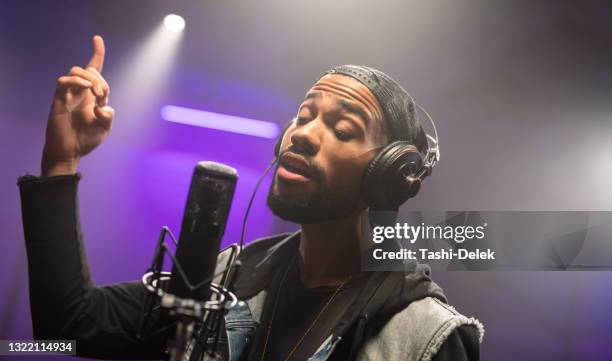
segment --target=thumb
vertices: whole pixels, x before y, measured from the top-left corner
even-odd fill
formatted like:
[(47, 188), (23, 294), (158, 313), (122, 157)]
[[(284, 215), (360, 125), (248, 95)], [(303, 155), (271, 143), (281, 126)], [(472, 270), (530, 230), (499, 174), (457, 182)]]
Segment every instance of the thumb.
[(98, 124), (107, 130), (111, 130), (112, 123), (114, 116), (114, 110), (111, 106), (107, 105), (103, 107), (97, 106), (94, 107), (94, 112), (96, 116), (96, 120)]

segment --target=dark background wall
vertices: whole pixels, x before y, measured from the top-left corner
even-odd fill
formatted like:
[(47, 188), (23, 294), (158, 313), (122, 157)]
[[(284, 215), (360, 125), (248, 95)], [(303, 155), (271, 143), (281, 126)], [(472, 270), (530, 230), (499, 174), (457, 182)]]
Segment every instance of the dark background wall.
[[(0, 257), (0, 339), (27, 339), (31, 337), (27, 284), (27, 270), (16, 178), (28, 172), (38, 174), (46, 119), (56, 79), (73, 65), (84, 65), (90, 54), (90, 37), (97, 33), (103, 35), (108, 48), (104, 73), (112, 87), (111, 102), (118, 114), (108, 141), (81, 162), (80, 204), (88, 254), (95, 280), (101, 284), (139, 278), (148, 265), (160, 226), (167, 224), (177, 232), (194, 163), (205, 158), (236, 166), (241, 175), (225, 243), (237, 242), (241, 221), (251, 189), (271, 157), (274, 140), (168, 123), (160, 119), (159, 108), (169, 103), (285, 124), (295, 113), (305, 91), (322, 71), (341, 63), (367, 64), (382, 69), (402, 83), (438, 122), (443, 159), (417, 198), (405, 204), (403, 210), (611, 210), (612, 108), (612, 7), (604, 1), (390, 1), (185, 1), (125, 1), (0, 1), (0, 179), (2, 246)], [(484, 321), (486, 333), (481, 355), (484, 360), (609, 360), (612, 356), (612, 307), (612, 278), (608, 272), (440, 272), (433, 275), (457, 308)], [(168, 12), (179, 12), (187, 19), (187, 29), (178, 43), (162, 47), (154, 55), (142, 55), (144, 45)], [(247, 235), (249, 239), (296, 228), (275, 219), (265, 207), (268, 180), (257, 197)], [(164, 75), (155, 66), (168, 57)]]

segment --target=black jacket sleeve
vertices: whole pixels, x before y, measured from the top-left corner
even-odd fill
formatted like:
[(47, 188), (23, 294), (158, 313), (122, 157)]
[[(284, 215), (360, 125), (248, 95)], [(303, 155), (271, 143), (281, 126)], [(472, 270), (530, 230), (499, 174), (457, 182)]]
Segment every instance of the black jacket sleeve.
[[(20, 188), (23, 222), (28, 262), (30, 300), (34, 339), (75, 339), (77, 355), (86, 357), (124, 359), (143, 359), (162, 358), (165, 345), (165, 334), (161, 331), (142, 340), (136, 338), (146, 291), (140, 282), (122, 283), (98, 288), (92, 281), (85, 253), (79, 219), (77, 190), (80, 174), (40, 178), (32, 176), (20, 177), (18, 184)], [(151, 333), (162, 328), (159, 314), (155, 313), (145, 333)]]
[(479, 361), (479, 341), (477, 332), (474, 327), (462, 326), (456, 329), (451, 333), (433, 358), (433, 361)]

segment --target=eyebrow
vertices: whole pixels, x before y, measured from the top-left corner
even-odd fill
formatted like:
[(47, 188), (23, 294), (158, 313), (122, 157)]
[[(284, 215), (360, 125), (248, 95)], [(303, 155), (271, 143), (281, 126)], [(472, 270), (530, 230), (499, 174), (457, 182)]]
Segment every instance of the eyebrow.
[[(340, 99), (339, 102), (340, 106), (346, 111), (357, 115), (361, 117), (365, 123), (366, 128), (371, 122), (371, 118), (364, 110), (353, 103), (343, 99)], [(304, 100), (313, 99), (322, 99), (322, 93), (317, 91), (312, 91), (306, 95)]]
[(365, 123), (366, 128), (371, 122), (371, 120), (368, 114), (360, 107), (359, 107), (353, 103), (350, 102), (340, 98), (339, 103), (343, 109), (344, 108), (347, 112), (355, 114), (361, 117)]
[(311, 99), (321, 99), (322, 97), (322, 93), (320, 92), (309, 92), (306, 96), (304, 100)]

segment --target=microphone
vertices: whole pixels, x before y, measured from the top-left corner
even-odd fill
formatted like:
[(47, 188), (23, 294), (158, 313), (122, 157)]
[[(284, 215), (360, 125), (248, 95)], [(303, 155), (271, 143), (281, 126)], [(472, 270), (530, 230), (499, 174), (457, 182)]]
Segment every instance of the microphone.
[(238, 174), (234, 168), (218, 163), (209, 161), (198, 162), (194, 170), (184, 213), (174, 264), (167, 292), (183, 299), (192, 299), (200, 302), (209, 300), (211, 296), (210, 286), (215, 270), (217, 257), (227, 221), (236, 185)]

